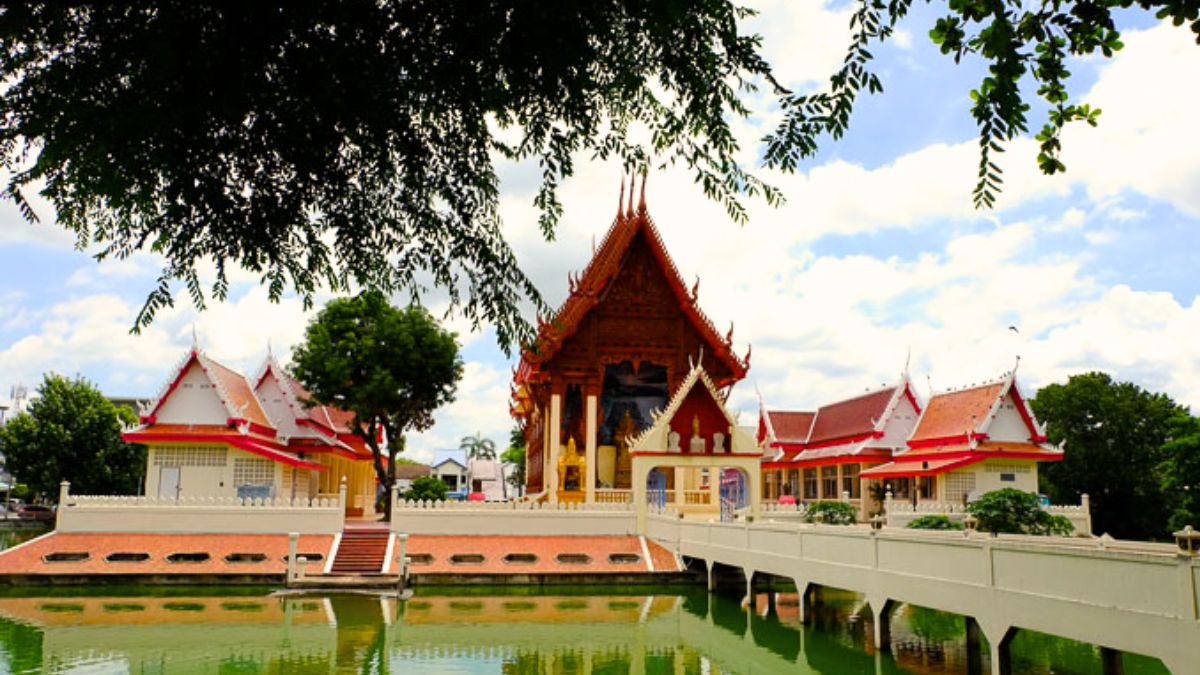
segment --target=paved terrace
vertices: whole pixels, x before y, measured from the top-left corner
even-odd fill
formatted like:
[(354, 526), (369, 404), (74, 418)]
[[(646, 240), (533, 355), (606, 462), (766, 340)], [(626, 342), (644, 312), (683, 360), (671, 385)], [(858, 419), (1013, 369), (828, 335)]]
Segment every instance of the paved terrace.
[(988, 638), (994, 675), (1009, 675), (1007, 646), (1016, 630), (1026, 629), (1100, 645), (1106, 652), (1107, 672), (1120, 672), (1120, 652), (1128, 651), (1158, 658), (1176, 675), (1199, 672), (1194, 648), (1200, 641), (1200, 558), (1180, 554), (1174, 546), (1089, 539), (994, 536), (976, 533), (917, 531), (775, 523), (724, 523), (683, 520), (670, 513), (650, 516), (646, 536), (680, 555), (705, 562), (711, 579), (715, 564), (740, 568), (745, 575), (748, 597), (754, 576), (761, 573), (793, 580), (805, 599), (814, 587), (834, 587), (863, 593), (875, 617), (875, 647), (888, 649), (888, 618), (896, 603), (909, 603), (969, 617), (969, 635), (976, 626)]

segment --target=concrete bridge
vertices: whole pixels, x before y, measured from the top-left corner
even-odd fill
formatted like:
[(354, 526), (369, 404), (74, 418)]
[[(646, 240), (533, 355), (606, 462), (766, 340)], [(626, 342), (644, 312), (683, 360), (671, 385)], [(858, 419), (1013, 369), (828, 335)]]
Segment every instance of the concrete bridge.
[(1011, 675), (1008, 646), (1016, 631), (1024, 629), (1100, 645), (1106, 673), (1122, 673), (1122, 651), (1159, 658), (1174, 675), (1200, 674), (1200, 558), (1180, 554), (1173, 545), (1041, 537), (993, 536), (977, 533), (914, 531), (776, 523), (726, 523), (683, 520), (671, 514), (650, 515), (646, 535), (682, 556), (705, 563), (711, 586), (713, 569), (718, 564), (742, 569), (749, 599), (755, 575), (771, 575), (793, 580), (801, 594), (800, 618), (806, 619), (814, 588), (833, 587), (863, 593), (874, 616), (876, 649), (888, 650), (890, 612), (901, 602), (966, 616), (969, 648), (978, 649), (980, 633), (988, 639), (993, 675)]

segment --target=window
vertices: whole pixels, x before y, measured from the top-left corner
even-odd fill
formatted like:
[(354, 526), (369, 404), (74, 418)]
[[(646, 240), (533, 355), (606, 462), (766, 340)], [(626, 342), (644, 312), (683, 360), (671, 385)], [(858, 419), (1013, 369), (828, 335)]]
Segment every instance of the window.
[(849, 493), (851, 499), (857, 499), (861, 497), (861, 483), (859, 479), (860, 464), (846, 464), (842, 466), (842, 490)]
[(640, 555), (632, 553), (612, 553), (608, 555), (610, 564), (635, 564), (641, 561)]
[(803, 469), (804, 495), (804, 499), (818, 499), (818, 483), (817, 470), (814, 468)]
[(789, 494), (795, 496), (800, 494), (800, 471), (796, 470), (789, 470), (787, 473), (790, 489)]
[(257, 563), (265, 561), (267, 557), (264, 553), (232, 553), (225, 556), (224, 559), (226, 563)]
[(838, 490), (838, 471), (837, 466), (826, 466), (821, 467), (822, 499), (836, 499), (840, 498), (840, 494)]
[(1016, 482), (1016, 477), (1014, 473), (1001, 473), (999, 477), (1001, 482)]
[(969, 496), (975, 489), (975, 472), (951, 472), (943, 476), (943, 480), (945, 485), (945, 500), (950, 503), (966, 503)]
[(449, 560), (451, 564), (482, 564), (485, 559), (483, 555), (479, 554), (455, 554), (450, 556)]
[(561, 553), (556, 556), (556, 560), (560, 563), (567, 564), (587, 564), (591, 562), (591, 559), (589, 555), (578, 553)]
[(239, 457), (234, 459), (233, 476), (233, 482), (239, 498), (247, 498), (266, 499), (274, 497), (275, 483), (275, 465), (271, 460), (260, 458), (245, 458)]
[(917, 484), (918, 498), (926, 500), (930, 500), (936, 498), (936, 477), (932, 476), (923, 476), (917, 478)]
[(504, 562), (518, 564), (532, 564), (537, 562), (537, 556), (530, 553), (510, 553), (504, 556)]
[(225, 466), (227, 459), (226, 450), (200, 447), (174, 447), (172, 448), (154, 448), (153, 453), (153, 462), (155, 466)]
[(894, 499), (908, 499), (910, 496), (910, 483), (911, 479), (906, 477), (899, 477), (891, 480), (887, 489), (891, 491)]

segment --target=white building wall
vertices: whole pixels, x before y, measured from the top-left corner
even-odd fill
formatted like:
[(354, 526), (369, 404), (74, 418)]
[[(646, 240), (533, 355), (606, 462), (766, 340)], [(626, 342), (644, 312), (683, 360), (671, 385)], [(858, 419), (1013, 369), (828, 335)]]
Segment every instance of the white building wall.
[(884, 428), (884, 436), (873, 444), (883, 445), (890, 447), (904, 447), (916, 424), (918, 416), (917, 412), (908, 397), (902, 394), (890, 418)]
[(273, 373), (268, 371), (261, 383), (255, 390), (256, 395), (261, 403), (269, 419), (282, 436), (293, 437), (303, 435), (301, 430), (295, 421), (297, 413), (289, 404), (289, 400)]
[[(1035, 493), (1038, 491), (1037, 463), (1030, 461), (992, 460), (985, 460), (974, 467), (976, 478), (976, 489), (980, 494), (1005, 488), (1015, 488), (1023, 491)], [(1013, 480), (1004, 480), (1009, 477)]]
[(1010, 393), (1004, 399), (988, 429), (989, 440), (1000, 441), (1027, 442), (1030, 437), (1030, 433), (1021, 416)]
[[(180, 468), (179, 497), (237, 497), (235, 469), (241, 459), (242, 467), (261, 466), (261, 462), (269, 462), (270, 481), (276, 497), (291, 497), (290, 478), (285, 482), (284, 465), (235, 448), (222, 445), (178, 444), (152, 445), (148, 449), (145, 489), (146, 496), (157, 497), (162, 466)], [(297, 473), (297, 497), (303, 491), (307, 496), (309, 479), (307, 470)]]
[(156, 413), (156, 423), (164, 424), (225, 425), (229, 417), (229, 412), (220, 399), (214, 386), (197, 362), (193, 362), (179, 382)]

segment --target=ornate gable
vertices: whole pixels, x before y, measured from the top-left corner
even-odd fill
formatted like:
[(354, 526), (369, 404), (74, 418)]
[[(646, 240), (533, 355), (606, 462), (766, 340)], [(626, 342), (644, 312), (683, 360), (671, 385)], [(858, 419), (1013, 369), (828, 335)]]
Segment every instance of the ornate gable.
[(570, 295), (550, 320), (539, 317), (536, 342), (524, 352), (514, 381), (518, 388), (544, 380), (551, 371), (577, 371), (594, 369), (597, 363), (669, 357), (676, 381), (687, 371), (686, 358), (702, 355), (703, 364), (721, 388), (742, 379), (748, 370), (749, 353), (742, 359), (732, 352), (732, 328), (723, 337), (697, 305), (698, 282), (688, 291), (645, 207), (643, 179), (641, 202), (635, 212), (632, 203), (632, 183), (628, 208), (622, 208), (583, 274), (569, 277)]

